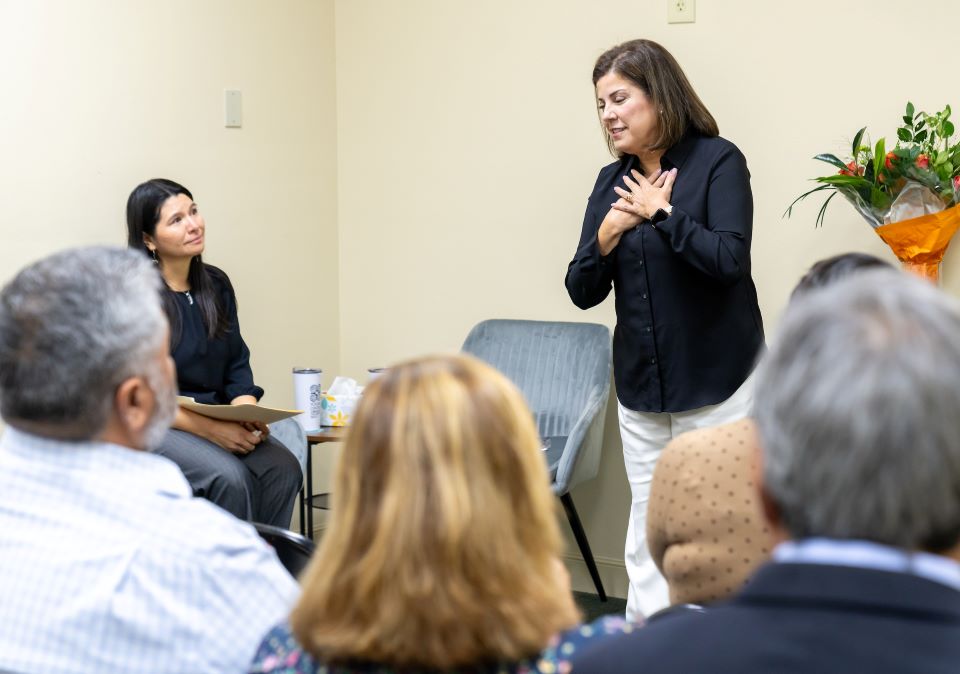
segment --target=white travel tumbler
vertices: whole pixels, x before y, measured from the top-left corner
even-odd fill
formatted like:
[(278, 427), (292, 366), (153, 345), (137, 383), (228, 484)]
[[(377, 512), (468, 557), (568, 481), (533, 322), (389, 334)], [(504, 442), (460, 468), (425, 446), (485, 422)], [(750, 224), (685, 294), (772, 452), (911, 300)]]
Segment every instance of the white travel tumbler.
[(293, 368), (293, 377), (295, 393), (295, 409), (304, 410), (302, 414), (295, 416), (296, 420), (306, 433), (317, 432), (321, 430), (322, 374), (322, 369), (308, 368)]

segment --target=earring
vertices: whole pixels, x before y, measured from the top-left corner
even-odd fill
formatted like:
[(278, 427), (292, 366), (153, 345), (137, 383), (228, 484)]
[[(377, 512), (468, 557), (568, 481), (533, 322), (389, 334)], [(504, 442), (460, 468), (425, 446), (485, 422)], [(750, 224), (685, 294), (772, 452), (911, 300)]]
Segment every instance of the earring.
[(156, 249), (151, 249), (152, 257), (154, 264), (159, 264), (159, 261)]

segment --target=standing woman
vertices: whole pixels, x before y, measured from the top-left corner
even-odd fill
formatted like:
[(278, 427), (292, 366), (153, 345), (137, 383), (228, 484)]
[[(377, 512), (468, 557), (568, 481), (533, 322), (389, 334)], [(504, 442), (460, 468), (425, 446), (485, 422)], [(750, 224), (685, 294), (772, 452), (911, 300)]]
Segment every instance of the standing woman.
[[(127, 200), (128, 246), (145, 252), (158, 266), (166, 286), (161, 295), (170, 326), (171, 352), (175, 361), (180, 394), (208, 404), (232, 404), (257, 403), (264, 390), (255, 385), (249, 363), (249, 351), (240, 334), (234, 290), (225, 272), (202, 261), (205, 239), (205, 222), (189, 189), (166, 179), (152, 179), (136, 187)], [(303, 475), (297, 460), (289, 450), (269, 435), (269, 429), (262, 423), (215, 420), (180, 408), (170, 431), (156, 452), (178, 463), (196, 495), (204, 497), (242, 519), (288, 527)]]
[(627, 617), (646, 616), (668, 604), (668, 588), (649, 555), (645, 529), (648, 494), (655, 463), (667, 441), (686, 431), (746, 417), (751, 400), (749, 376), (763, 344), (763, 329), (750, 263), (753, 209), (746, 159), (733, 143), (719, 137), (717, 124), (670, 53), (650, 40), (635, 40), (616, 46), (599, 57), (592, 74), (601, 121), (611, 153), (619, 159), (601, 170), (588, 202), (578, 249), (567, 271), (566, 286), (572, 301), (583, 310), (601, 303), (614, 288), (617, 319), (613, 348), (614, 370), (625, 465), (633, 496), (624, 555), (629, 578)]

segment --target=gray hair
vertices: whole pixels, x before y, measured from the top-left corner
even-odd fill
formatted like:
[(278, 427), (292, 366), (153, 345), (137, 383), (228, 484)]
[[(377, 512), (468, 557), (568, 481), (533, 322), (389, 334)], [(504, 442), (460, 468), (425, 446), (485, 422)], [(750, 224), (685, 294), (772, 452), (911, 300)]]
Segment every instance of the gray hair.
[(869, 540), (906, 549), (944, 551), (960, 541), (960, 304), (928, 283), (894, 271), (865, 271), (798, 299), (787, 311), (776, 340), (757, 372), (754, 409), (764, 452), (764, 485), (780, 509), (783, 524), (795, 539), (813, 536)]
[(154, 266), (139, 252), (123, 248), (95, 247), (61, 252), (28, 266), (0, 291), (0, 416), (14, 426), (18, 421), (46, 427), (77, 439), (90, 439), (100, 432), (108, 421), (114, 393), (120, 383), (131, 376), (145, 374), (168, 332), (159, 297), (160, 277)]

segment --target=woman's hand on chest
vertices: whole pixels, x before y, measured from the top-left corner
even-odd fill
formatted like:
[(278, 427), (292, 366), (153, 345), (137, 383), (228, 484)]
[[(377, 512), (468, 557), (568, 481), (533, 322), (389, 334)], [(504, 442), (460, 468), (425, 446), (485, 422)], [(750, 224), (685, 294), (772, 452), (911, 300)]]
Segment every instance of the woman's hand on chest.
[(667, 209), (670, 205), (673, 186), (677, 173), (676, 168), (665, 172), (658, 169), (647, 178), (635, 169), (630, 172), (630, 176), (624, 174), (623, 179), (627, 189), (614, 185), (614, 192), (621, 198), (613, 204), (611, 209), (638, 217), (641, 221), (651, 219), (658, 209)]

